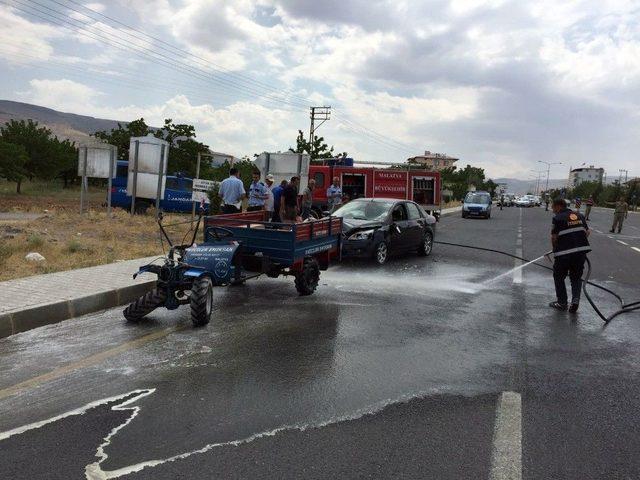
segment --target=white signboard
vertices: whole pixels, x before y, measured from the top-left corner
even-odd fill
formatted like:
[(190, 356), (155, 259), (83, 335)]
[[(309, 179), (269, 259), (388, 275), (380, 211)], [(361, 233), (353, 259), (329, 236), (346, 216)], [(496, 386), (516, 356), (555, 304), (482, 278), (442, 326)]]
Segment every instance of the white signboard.
[(279, 153), (268, 153), (264, 152), (256, 158), (255, 163), (256, 168), (260, 170), (262, 180), (268, 174), (273, 174), (275, 185), (277, 185), (283, 180), (289, 181), (292, 176), (300, 176), (300, 187), (299, 191), (303, 191), (307, 187), (310, 161), (310, 156), (307, 154), (300, 154), (291, 152)]
[[(158, 177), (162, 155), (164, 151), (164, 158), (162, 164), (160, 197), (164, 198), (166, 176), (169, 151), (169, 145), (167, 141), (150, 136), (144, 137), (131, 137), (130, 142), (128, 169), (127, 195), (133, 195), (133, 180), (137, 163), (137, 184), (135, 193), (137, 198), (142, 198), (155, 199), (158, 191)], [(136, 158), (136, 142), (137, 144), (137, 161)]]
[(86, 153), (86, 177), (95, 178), (109, 178), (110, 168), (110, 162), (113, 162), (111, 173), (114, 179), (116, 175), (116, 170), (117, 154), (114, 146), (106, 145), (84, 145), (79, 147), (78, 176), (83, 177), (85, 174), (84, 162)]
[(193, 179), (192, 201), (196, 202), (200, 202), (204, 200), (205, 203), (211, 203), (207, 193), (209, 191), (220, 183), (216, 181), (207, 180), (203, 179)]

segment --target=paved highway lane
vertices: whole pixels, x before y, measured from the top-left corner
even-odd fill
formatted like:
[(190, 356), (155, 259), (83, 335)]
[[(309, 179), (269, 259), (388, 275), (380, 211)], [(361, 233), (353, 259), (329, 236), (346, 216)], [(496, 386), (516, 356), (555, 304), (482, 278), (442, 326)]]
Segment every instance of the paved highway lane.
[[(0, 433), (0, 467), (0, 476), (11, 478), (83, 478), (86, 469), (90, 478), (318, 478), (367, 476), (381, 478), (516, 478), (522, 464), (523, 478), (635, 478), (640, 476), (638, 423), (640, 344), (637, 314), (619, 318), (606, 329), (585, 303), (576, 320), (545, 307), (553, 296), (550, 272), (532, 266), (517, 274), (514, 259), (489, 253), (440, 245), (427, 260), (411, 256), (392, 260), (384, 269), (360, 263), (345, 263), (322, 274), (321, 286), (312, 297), (296, 297), (291, 279), (263, 279), (216, 292), (217, 318), (206, 328), (193, 330), (185, 307), (176, 312), (158, 311), (146, 325), (125, 325), (118, 308), (0, 340)], [(490, 221), (445, 217), (438, 226), (437, 239), (504, 250), (531, 258), (547, 251), (550, 214), (539, 208), (495, 210)], [(594, 275), (630, 298), (637, 295), (637, 277), (640, 255), (604, 234), (594, 234)], [(614, 309), (612, 300), (597, 292), (595, 298)]]

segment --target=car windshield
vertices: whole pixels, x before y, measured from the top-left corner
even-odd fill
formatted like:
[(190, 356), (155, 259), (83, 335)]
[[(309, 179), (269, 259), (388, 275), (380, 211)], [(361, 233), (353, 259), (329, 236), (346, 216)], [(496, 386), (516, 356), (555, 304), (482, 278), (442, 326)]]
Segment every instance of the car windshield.
[(465, 198), (464, 202), (466, 203), (483, 204), (488, 204), (490, 203), (490, 199), (489, 195), (485, 194), (475, 193), (468, 193)]
[(346, 219), (379, 221), (384, 219), (388, 213), (389, 209), (393, 204), (392, 202), (360, 201), (351, 201), (336, 211), (334, 215)]

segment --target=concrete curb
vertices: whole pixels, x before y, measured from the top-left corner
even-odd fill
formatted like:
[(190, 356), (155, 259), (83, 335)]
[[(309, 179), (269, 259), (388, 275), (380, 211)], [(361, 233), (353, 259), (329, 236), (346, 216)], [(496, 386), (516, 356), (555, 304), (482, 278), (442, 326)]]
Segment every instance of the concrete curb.
[(441, 214), (440, 213), (440, 217), (442, 217), (452, 215), (461, 212), (462, 208), (462, 206), (457, 206), (459, 207), (454, 207), (443, 210)]
[(145, 282), (97, 293), (82, 297), (39, 305), (12, 312), (0, 314), (0, 338), (4, 338), (10, 335), (84, 315), (126, 304), (141, 296), (155, 286), (156, 280), (150, 280)]

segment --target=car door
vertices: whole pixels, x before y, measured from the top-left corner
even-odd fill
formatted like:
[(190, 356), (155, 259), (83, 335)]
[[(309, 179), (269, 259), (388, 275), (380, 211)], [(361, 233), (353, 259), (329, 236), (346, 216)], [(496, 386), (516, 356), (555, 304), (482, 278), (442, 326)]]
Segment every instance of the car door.
[(408, 249), (411, 245), (410, 237), (411, 237), (406, 209), (404, 202), (400, 202), (395, 204), (391, 212), (391, 222), (389, 247), (392, 252), (400, 252)]
[(407, 211), (408, 218), (407, 222), (408, 226), (408, 245), (411, 247), (417, 247), (422, 244), (424, 232), (426, 225), (426, 220), (422, 215), (418, 206), (412, 202), (406, 202), (405, 206)]

